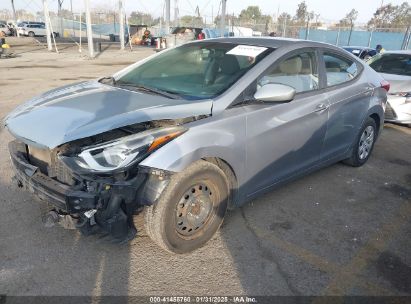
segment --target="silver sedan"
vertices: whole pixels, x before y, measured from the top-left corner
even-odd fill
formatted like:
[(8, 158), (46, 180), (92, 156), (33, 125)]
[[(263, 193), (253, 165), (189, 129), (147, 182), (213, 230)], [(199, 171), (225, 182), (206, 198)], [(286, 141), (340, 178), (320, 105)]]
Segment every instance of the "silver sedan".
[(146, 229), (151, 238), (163, 249), (177, 253), (189, 252), (205, 244), (218, 229), (228, 208), (236, 207), (284, 183), (325, 166), (341, 161), (352, 166), (361, 166), (367, 162), (382, 128), (389, 84), (371, 68), (349, 53), (327, 44), (297, 40), (262, 38), (223, 38), (194, 42), (161, 52), (129, 67), (112, 76), (59, 88), (34, 98), (8, 115), (4, 123), (15, 140), (8, 145), (15, 170), (17, 185), (28, 189), (54, 205), (46, 219), (47, 223), (61, 222), (88, 234), (100, 231), (123, 243), (137, 235), (132, 216), (144, 210)]

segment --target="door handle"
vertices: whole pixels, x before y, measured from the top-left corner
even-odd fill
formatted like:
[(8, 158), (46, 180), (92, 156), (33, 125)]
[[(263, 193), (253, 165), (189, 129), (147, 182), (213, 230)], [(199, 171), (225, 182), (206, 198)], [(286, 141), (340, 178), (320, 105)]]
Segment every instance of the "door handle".
[(315, 112), (318, 112), (323, 111), (327, 109), (328, 109), (329, 106), (326, 104), (320, 103), (322, 104), (318, 104), (315, 109)]

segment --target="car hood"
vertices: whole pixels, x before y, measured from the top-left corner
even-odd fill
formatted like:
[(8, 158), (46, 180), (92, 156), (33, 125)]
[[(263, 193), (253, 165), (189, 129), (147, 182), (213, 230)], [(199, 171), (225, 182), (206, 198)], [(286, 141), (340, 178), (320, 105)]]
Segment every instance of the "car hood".
[(409, 76), (390, 74), (381, 73), (380, 75), (386, 80), (390, 83), (390, 88), (389, 93), (407, 92), (411, 92), (411, 77)]
[(6, 117), (4, 123), (8, 130), (17, 138), (29, 144), (46, 147), (51, 149), (64, 143), (78, 139), (87, 137), (129, 125), (153, 120), (185, 118), (202, 115), (211, 115), (212, 104), (211, 100), (192, 101), (166, 98), (161, 96), (131, 91), (103, 84), (96, 81), (90, 81), (62, 87), (43, 94), (18, 107)]

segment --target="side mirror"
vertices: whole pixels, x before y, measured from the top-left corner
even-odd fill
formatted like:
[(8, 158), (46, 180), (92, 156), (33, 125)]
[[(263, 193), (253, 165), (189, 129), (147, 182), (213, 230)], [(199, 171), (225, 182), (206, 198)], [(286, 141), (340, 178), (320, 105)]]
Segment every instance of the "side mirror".
[(258, 88), (254, 95), (254, 99), (266, 102), (288, 102), (294, 99), (296, 93), (295, 89), (287, 85), (282, 84), (278, 84), (268, 83)]

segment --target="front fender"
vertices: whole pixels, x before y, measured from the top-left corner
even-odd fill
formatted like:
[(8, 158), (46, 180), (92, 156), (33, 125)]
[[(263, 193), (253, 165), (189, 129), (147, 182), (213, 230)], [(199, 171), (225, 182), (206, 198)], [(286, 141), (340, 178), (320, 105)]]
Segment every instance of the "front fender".
[(141, 166), (155, 168), (175, 172), (181, 172), (192, 163), (203, 158), (214, 157), (220, 158), (230, 165), (240, 183), (244, 175), (246, 160), (246, 133), (245, 112), (241, 109), (229, 109), (225, 115), (219, 115), (219, 118), (211, 117), (186, 126), (190, 129), (179, 137), (162, 147), (140, 163)]

